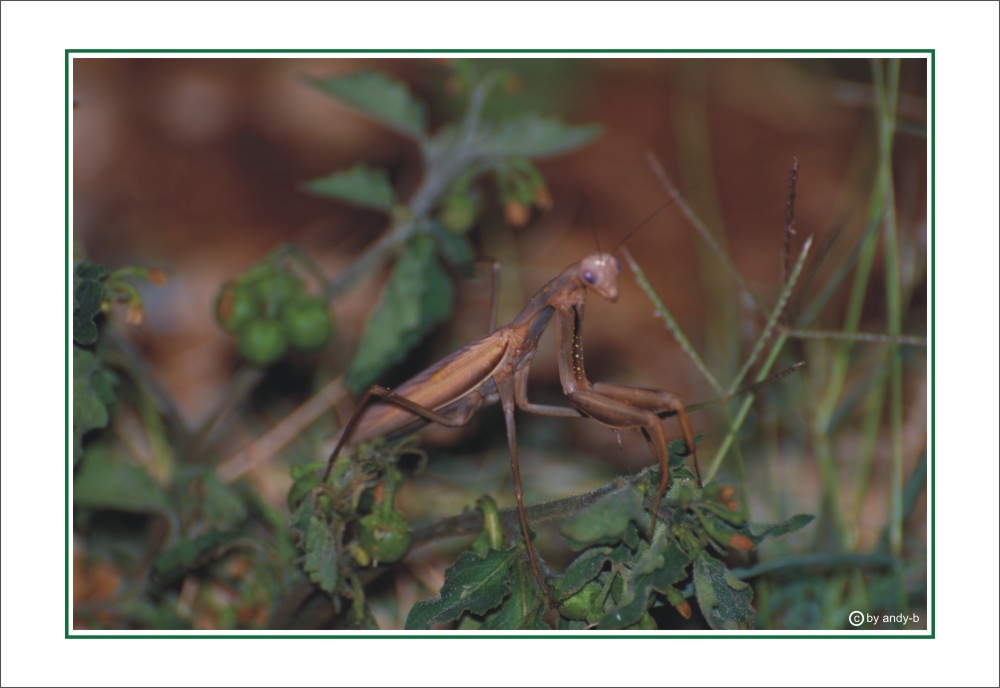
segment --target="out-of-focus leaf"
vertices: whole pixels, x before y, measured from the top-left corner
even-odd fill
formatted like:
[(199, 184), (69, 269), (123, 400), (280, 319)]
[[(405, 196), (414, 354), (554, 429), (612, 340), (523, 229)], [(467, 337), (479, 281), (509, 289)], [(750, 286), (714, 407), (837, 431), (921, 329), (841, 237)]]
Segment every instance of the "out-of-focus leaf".
[(466, 236), (451, 234), (435, 224), (430, 226), (430, 232), (438, 243), (442, 254), (448, 262), (457, 267), (462, 268), (471, 265), (474, 259), (474, 254), (472, 245)]
[(157, 559), (154, 566), (154, 574), (159, 584), (166, 584), (220, 556), (243, 537), (239, 533), (231, 532), (210, 531), (190, 539), (182, 539), (167, 548)]
[(234, 489), (223, 484), (216, 476), (213, 470), (205, 473), (202, 479), (202, 484), (204, 492), (204, 511), (206, 519), (216, 528), (220, 530), (228, 530), (234, 528), (247, 518), (247, 508)]
[(505, 550), (490, 550), (483, 557), (468, 551), (462, 553), (457, 560), (445, 573), (445, 581), (439, 596), (430, 600), (421, 601), (414, 605), (406, 621), (407, 630), (428, 628), (432, 624), (453, 621), (467, 612), (482, 615), (499, 606), (511, 589), (510, 569), (517, 555), (518, 547), (512, 547)]
[(426, 118), (424, 105), (415, 99), (404, 85), (384, 74), (372, 71), (363, 71), (331, 78), (313, 78), (308, 80), (314, 87), (342, 102), (351, 105), (380, 123), (399, 132), (416, 139), (422, 139), (426, 132)]
[(518, 156), (537, 158), (568, 152), (582, 147), (594, 140), (601, 132), (600, 125), (569, 126), (554, 118), (530, 114), (504, 124), (488, 141), (484, 146), (491, 155)]
[(641, 493), (632, 485), (628, 485), (605, 496), (581, 514), (564, 525), (562, 530), (573, 542), (576, 547), (580, 548), (592, 543), (602, 543), (617, 542), (626, 536), (628, 526), (631, 521), (640, 522), (644, 517)]
[(751, 587), (746, 583), (737, 579), (723, 564), (703, 550), (695, 561), (694, 568), (694, 583), (697, 600), (703, 615), (711, 628), (718, 630), (745, 630), (754, 628), (754, 612), (751, 606), (753, 594)]
[(750, 538), (758, 543), (767, 538), (777, 538), (797, 531), (803, 528), (813, 521), (815, 516), (807, 514), (799, 514), (781, 522), (767, 525), (759, 524), (749, 524)]
[(437, 257), (433, 240), (424, 234), (412, 237), (399, 259), (379, 304), (368, 322), (346, 377), (347, 387), (356, 393), (370, 386), (384, 370), (404, 357), (433, 325), (446, 318), (451, 311), (453, 298), (453, 287)]
[(325, 177), (309, 182), (305, 188), (316, 194), (335, 198), (356, 205), (390, 212), (395, 204), (395, 193), (386, 171), (360, 164), (347, 170), (337, 172)]
[(73, 420), (74, 442), (74, 463), (77, 463), (82, 455), (82, 436), (91, 430), (107, 427), (109, 420), (107, 406), (113, 399), (112, 382), (110, 374), (101, 367), (96, 356), (89, 351), (74, 346), (73, 353)]
[(100, 312), (101, 302), (104, 290), (104, 280), (110, 272), (108, 268), (91, 262), (85, 259), (76, 264), (74, 272), (73, 338), (76, 343), (82, 345), (90, 345), (97, 341), (98, 331), (95, 319)]
[(73, 492), (74, 504), (87, 507), (115, 509), (140, 513), (159, 513), (165, 515), (171, 514), (171, 506), (167, 494), (144, 469), (132, 463), (115, 459), (104, 446), (93, 446), (83, 459), (74, 481)]

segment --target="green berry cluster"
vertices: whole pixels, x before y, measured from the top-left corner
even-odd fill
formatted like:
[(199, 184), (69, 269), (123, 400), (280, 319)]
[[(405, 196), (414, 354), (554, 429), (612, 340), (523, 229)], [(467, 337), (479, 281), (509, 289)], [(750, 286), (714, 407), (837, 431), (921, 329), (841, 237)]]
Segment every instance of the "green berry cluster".
[(333, 330), (333, 324), (326, 302), (309, 294), (303, 281), (298, 275), (269, 258), (251, 268), (237, 279), (227, 282), (219, 291), (215, 304), (215, 317), (224, 330), (236, 336), (242, 356), (255, 365), (266, 366), (278, 360), (287, 353), (289, 346), (305, 351), (317, 350), (328, 344)]

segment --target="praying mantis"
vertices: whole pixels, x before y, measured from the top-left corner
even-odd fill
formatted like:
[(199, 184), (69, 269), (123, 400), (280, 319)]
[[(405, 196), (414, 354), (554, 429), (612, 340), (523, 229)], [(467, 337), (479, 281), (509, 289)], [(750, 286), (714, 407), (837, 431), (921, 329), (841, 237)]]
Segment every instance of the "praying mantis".
[[(692, 429), (682, 400), (674, 393), (664, 390), (590, 381), (586, 375), (581, 331), (587, 297), (591, 292), (613, 303), (619, 298), (620, 261), (612, 253), (596, 252), (569, 266), (541, 288), (513, 320), (470, 343), (392, 390), (375, 384), (362, 396), (357, 409), (339, 433), (324, 475), (324, 483), (341, 449), (381, 437), (400, 437), (433, 422), (448, 427), (465, 426), (480, 409), (500, 401), (505, 420), (517, 510), (532, 573), (551, 607), (552, 601), (538, 564), (524, 505), (515, 423), (515, 410), (546, 416), (570, 418), (587, 417), (616, 431), (640, 429), (659, 465), (659, 483), (652, 504), (651, 534), (656, 521), (660, 503), (669, 483), (669, 452), (661, 416), (676, 415), (700, 486), (701, 479)], [(531, 403), (527, 391), (530, 366), (539, 341), (554, 316), (556, 323), (556, 342), (559, 379), (569, 407)]]

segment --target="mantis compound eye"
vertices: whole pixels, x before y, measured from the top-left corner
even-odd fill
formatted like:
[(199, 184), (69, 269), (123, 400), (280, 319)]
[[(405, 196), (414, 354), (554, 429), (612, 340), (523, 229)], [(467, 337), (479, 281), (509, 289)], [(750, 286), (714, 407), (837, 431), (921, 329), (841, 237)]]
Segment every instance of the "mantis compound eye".
[(596, 283), (597, 279), (596, 275), (593, 271), (589, 269), (585, 269), (582, 273), (582, 279), (588, 284), (592, 285)]

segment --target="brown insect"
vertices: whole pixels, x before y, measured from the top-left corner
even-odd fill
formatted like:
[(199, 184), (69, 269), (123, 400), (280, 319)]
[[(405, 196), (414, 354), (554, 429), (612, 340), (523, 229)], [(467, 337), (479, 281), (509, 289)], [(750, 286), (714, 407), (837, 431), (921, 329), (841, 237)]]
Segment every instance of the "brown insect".
[[(568, 267), (545, 285), (512, 321), (469, 344), (392, 390), (378, 385), (371, 386), (338, 437), (324, 477), (328, 476), (334, 461), (345, 445), (352, 445), (385, 436), (398, 437), (433, 422), (448, 427), (464, 426), (477, 411), (499, 400), (504, 411), (518, 513), (532, 572), (551, 605), (551, 599), (541, 574), (531, 540), (523, 500), (516, 435), (515, 409), (546, 416), (577, 418), (585, 416), (615, 430), (640, 429), (660, 467), (659, 484), (652, 504), (653, 526), (656, 521), (659, 505), (669, 483), (668, 444), (660, 416), (676, 415), (700, 484), (694, 438), (684, 405), (676, 394), (663, 390), (590, 381), (586, 375), (581, 331), (587, 295), (592, 292), (614, 303), (619, 295), (620, 262), (613, 254), (597, 252)], [(530, 367), (540, 337), (555, 315), (558, 364), (561, 385), (571, 407), (535, 404), (528, 399), (527, 386)], [(368, 406), (374, 396), (382, 402)]]

